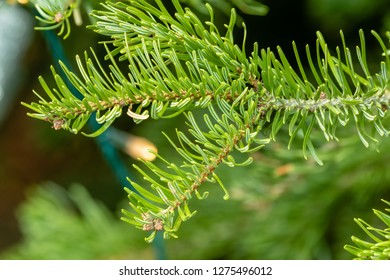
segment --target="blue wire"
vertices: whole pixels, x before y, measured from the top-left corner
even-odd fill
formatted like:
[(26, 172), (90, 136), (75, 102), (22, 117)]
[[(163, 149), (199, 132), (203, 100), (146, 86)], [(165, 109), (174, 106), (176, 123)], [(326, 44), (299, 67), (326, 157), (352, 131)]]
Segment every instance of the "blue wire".
[[(117, 179), (122, 186), (128, 186), (133, 191), (137, 192), (131, 184), (126, 178), (132, 179), (132, 175), (126, 167), (115, 148), (111, 143), (108, 137), (111, 128), (109, 128), (97, 137), (95, 139), (106, 161), (114, 172)], [(67, 58), (61, 42), (56, 34), (51, 29), (43, 32), (45, 38), (55, 63), (56, 69), (61, 69), (59, 62), (60, 61), (66, 65), (71, 72), (72, 68)], [(162, 260), (166, 259), (166, 255), (163, 237), (162, 233), (158, 233), (153, 243), (155, 248), (156, 259)], [(76, 89), (64, 75), (63, 71), (61, 71), (61, 76), (74, 96), (82, 100), (83, 97), (80, 92)], [(101, 126), (96, 122), (95, 113), (88, 119), (88, 124), (92, 130), (96, 131)]]
[[(128, 186), (132, 191), (136, 191), (129, 181), (125, 178), (131, 176), (132, 176), (121, 159), (117, 151), (113, 146), (107, 136), (109, 132), (109, 128), (107, 130), (97, 137), (95, 139), (105, 159), (109, 164), (114, 172), (121, 185)], [(62, 45), (57, 35), (53, 31), (50, 30), (43, 32), (53, 57), (55, 61), (55, 68), (60, 69), (59, 61), (61, 61), (67, 66), (70, 71), (74, 71), (73, 70), (66, 56)], [(63, 72), (61, 72), (63, 79), (67, 86), (75, 97), (82, 99), (83, 97), (79, 91), (74, 87), (66, 77), (63, 77)], [(94, 113), (88, 121), (88, 124), (92, 130), (96, 130), (100, 128), (100, 126), (96, 121)]]

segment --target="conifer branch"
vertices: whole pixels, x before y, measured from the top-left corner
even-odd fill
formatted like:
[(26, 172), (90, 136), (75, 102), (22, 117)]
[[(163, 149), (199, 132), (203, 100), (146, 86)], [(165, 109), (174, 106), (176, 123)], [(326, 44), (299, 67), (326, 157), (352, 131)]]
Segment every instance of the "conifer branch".
[[(386, 227), (385, 229), (381, 229), (373, 226), (361, 219), (354, 219), (355, 221), (371, 240), (372, 241), (365, 241), (361, 239), (354, 236), (353, 235), (351, 239), (356, 246), (349, 245), (345, 245), (343, 248), (352, 254), (358, 259), (363, 260), (390, 260), (390, 238), (389, 234), (390, 228), (390, 216), (387, 212), (390, 212), (390, 209), (386, 209), (386, 212), (384, 212), (374, 209), (373, 211), (378, 218), (383, 222)], [(390, 205), (390, 203), (384, 200), (381, 200), (388, 205)]]
[[(189, 219), (196, 211), (190, 210), (189, 203), (193, 195), (200, 199), (207, 197), (207, 192), (201, 193), (200, 187), (207, 182), (219, 184), (228, 198), (227, 191), (217, 174), (217, 167), (222, 163), (232, 166), (251, 164), (251, 157), (242, 163), (237, 163), (231, 152), (250, 153), (261, 148), (275, 138), (282, 127), (287, 127), (290, 138), (289, 148), (298, 134), (304, 135), (302, 145), (305, 158), (309, 152), (318, 163), (322, 164), (311, 141), (313, 130), (321, 130), (326, 140), (337, 140), (336, 129), (349, 123), (351, 119), (355, 122), (357, 133), (365, 146), (370, 145), (368, 140), (377, 141), (377, 136), (388, 136), (389, 132), (383, 123), (387, 117), (390, 97), (390, 54), (380, 36), (373, 32), (384, 52), (384, 60), (380, 65), (380, 72), (373, 76), (366, 62), (364, 33), (360, 32), (361, 46), (356, 48), (356, 56), (360, 70), (356, 65), (341, 33), (342, 48), (336, 48), (336, 56), (332, 55), (322, 35), (317, 33), (316, 52), (314, 57), (306, 47), (306, 55), (313, 81), (309, 81), (296, 46), (292, 44), (299, 71), (294, 70), (281, 49), (277, 48), (277, 55), (269, 49), (258, 50), (258, 44), (254, 43), (251, 55), (246, 55), (244, 42), (240, 47), (234, 42), (233, 35), (236, 22), (236, 12), (232, 10), (230, 21), (226, 28), (226, 34), (222, 35), (213, 22), (213, 11), (210, 5), (206, 4), (211, 20), (203, 24), (189, 8), (183, 9), (178, 0), (172, 0), (177, 13), (171, 15), (160, 0), (156, 0), (155, 6), (144, 0), (103, 4), (104, 10), (94, 12), (97, 23), (90, 28), (110, 39), (104, 42), (107, 52), (106, 58), (110, 63), (108, 70), (103, 67), (92, 49), (92, 59), (86, 51), (84, 59), (76, 58), (80, 74), (75, 74), (62, 64), (62, 70), (71, 84), (80, 92), (83, 98), (79, 99), (73, 95), (62, 78), (52, 69), (57, 88), (51, 90), (43, 78), (39, 79), (47, 97), (35, 92), (40, 99), (39, 103), (23, 104), (33, 110), (30, 116), (50, 122), (54, 129), (66, 129), (74, 133), (81, 131), (88, 119), (94, 116), (102, 126), (96, 131), (85, 135), (96, 136), (109, 127), (126, 107), (128, 115), (138, 124), (146, 119), (173, 118), (185, 112), (189, 127), (187, 135), (177, 130), (179, 145), (168, 139), (184, 161), (180, 167), (157, 154), (159, 158), (168, 168), (163, 170), (156, 164), (144, 160), (145, 169), (135, 166), (150, 186), (145, 188), (132, 181), (137, 192), (128, 190), (132, 211), (123, 210), (124, 220), (146, 231), (152, 231), (147, 241), (152, 241), (157, 231), (164, 231), (164, 237), (175, 236), (181, 222)], [(190, 111), (197, 108), (207, 108), (202, 127)]]
[[(156, 165), (150, 162), (144, 161), (149, 173), (136, 166), (143, 176), (145, 180), (151, 183), (150, 191), (134, 182), (131, 183), (139, 193), (127, 190), (134, 212), (122, 211), (125, 216), (124, 220), (146, 231), (153, 231), (146, 241), (152, 241), (157, 231), (163, 230), (166, 238), (170, 236), (176, 237), (175, 233), (182, 221), (186, 221), (194, 215), (196, 211), (192, 212), (189, 207), (190, 200), (194, 194), (199, 199), (207, 198), (208, 192), (201, 194), (199, 188), (207, 182), (218, 183), (225, 192), (224, 199), (230, 198), (228, 192), (216, 172), (217, 167), (223, 163), (229, 166), (247, 165), (253, 161), (250, 157), (242, 163), (237, 163), (231, 154), (233, 150), (249, 153), (259, 149), (269, 142), (269, 139), (260, 139), (256, 137), (261, 128), (259, 124), (259, 116), (257, 108), (257, 103), (252, 100), (248, 103), (242, 102), (240, 106), (243, 112), (244, 118), (234, 110), (231, 110), (231, 106), (223, 99), (218, 99), (219, 108), (224, 108), (224, 113), (220, 118), (212, 104), (208, 107), (212, 120), (208, 115), (204, 115), (204, 121), (209, 131), (205, 132), (200, 129), (197, 122), (190, 111), (186, 115), (188, 120), (189, 132), (194, 139), (192, 140), (182, 132), (178, 131), (179, 146), (170, 139), (169, 140), (184, 161), (179, 167), (158, 155), (159, 159), (166, 163), (169, 171), (162, 170)], [(168, 207), (160, 207), (156, 204), (162, 204)], [(150, 202), (156, 203), (151, 207)]]

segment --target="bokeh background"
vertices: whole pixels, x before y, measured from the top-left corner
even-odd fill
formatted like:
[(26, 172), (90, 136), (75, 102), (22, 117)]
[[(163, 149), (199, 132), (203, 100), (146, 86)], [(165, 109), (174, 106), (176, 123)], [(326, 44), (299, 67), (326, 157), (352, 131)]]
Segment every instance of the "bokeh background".
[[(182, 225), (178, 240), (158, 241), (151, 245), (144, 242), (142, 232), (120, 221), (120, 209), (127, 206), (125, 184), (118, 179), (94, 139), (53, 130), (49, 124), (27, 117), (28, 109), (20, 104), (38, 100), (31, 90), (43, 91), (38, 81), (39, 74), (51, 80), (50, 65), (55, 64), (54, 50), (49, 47), (45, 31), (33, 31), (36, 23), (32, 7), (6, 1), (0, 7), (0, 259), (153, 259), (157, 258), (178, 259), (350, 259), (354, 257), (343, 249), (344, 244), (350, 244), (351, 234), (364, 238), (364, 234), (352, 219), (358, 216), (373, 224), (381, 225), (370, 210), (386, 208), (380, 199), (390, 200), (389, 139), (380, 139), (379, 144), (364, 148), (352, 126), (339, 130), (340, 142), (325, 143), (320, 134), (314, 140), (325, 166), (318, 166), (312, 159), (304, 160), (298, 142), (292, 151), (287, 150), (287, 139), (282, 132), (277, 141), (254, 155), (254, 163), (248, 167), (231, 169), (223, 166), (220, 173), (231, 194), (230, 201), (224, 201), (222, 192), (218, 187), (209, 185), (210, 197), (204, 201), (194, 201), (193, 208), (198, 210), (196, 216)], [(359, 42), (359, 29), (365, 30), (369, 64), (373, 72), (377, 71), (381, 55), (379, 45), (370, 33), (373, 29), (383, 36), (390, 28), (390, 6), (387, 0), (301, 0), (297, 1), (263, 0), (269, 10), (266, 16), (249, 15), (239, 10), (239, 15), (248, 27), (248, 48), (256, 40), (262, 48), (281, 46), (288, 58), (295, 59), (290, 42), (295, 41), (302, 53), (306, 44), (315, 47), (316, 31), (321, 31), (332, 50), (341, 43), (339, 31), (343, 31), (352, 50)], [(137, 126), (126, 115), (113, 124), (119, 129), (149, 139), (158, 147), (160, 153), (176, 160), (167, 140), (163, 137), (161, 131), (174, 136), (174, 127), (185, 129), (182, 118), (158, 121), (147, 121)], [(86, 28), (88, 17), (84, 14), (84, 27), (72, 26), (72, 33), (68, 39), (60, 41), (71, 64), (75, 65), (74, 57), (92, 46), (103, 57), (104, 52), (98, 42), (101, 38)], [(217, 11), (217, 20), (221, 27), (229, 18), (220, 8), (229, 1), (209, 1)], [(119, 151), (119, 156), (127, 168), (128, 176), (139, 179), (131, 165), (137, 161)], [(237, 27), (237, 41), (242, 37), (242, 29)], [(199, 16), (207, 20), (200, 10)]]

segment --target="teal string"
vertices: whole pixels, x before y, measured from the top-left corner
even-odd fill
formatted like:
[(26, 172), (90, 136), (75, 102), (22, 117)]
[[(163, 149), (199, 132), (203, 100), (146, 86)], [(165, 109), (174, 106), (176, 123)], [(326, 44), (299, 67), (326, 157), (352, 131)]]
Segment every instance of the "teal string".
[[(109, 128), (107, 130), (97, 137), (95, 139), (105, 159), (109, 164), (109, 165), (114, 172), (115, 176), (122, 186), (128, 186), (132, 191), (136, 191), (129, 181), (125, 178), (130, 177), (128, 178), (133, 179), (131, 173), (130, 173), (121, 159), (117, 151), (110, 141), (107, 135), (110, 133)], [(49, 48), (53, 58), (55, 62), (55, 69), (61, 70), (59, 62), (60, 60), (70, 71), (74, 72), (66, 56), (64, 51), (63, 46), (58, 37), (53, 31), (49, 30), (43, 32)], [(82, 95), (65, 76), (63, 71), (58, 71), (69, 89), (75, 97), (81, 99), (84, 97)], [(96, 123), (95, 113), (93, 113), (88, 121), (89, 127), (94, 131), (100, 128), (100, 124)]]

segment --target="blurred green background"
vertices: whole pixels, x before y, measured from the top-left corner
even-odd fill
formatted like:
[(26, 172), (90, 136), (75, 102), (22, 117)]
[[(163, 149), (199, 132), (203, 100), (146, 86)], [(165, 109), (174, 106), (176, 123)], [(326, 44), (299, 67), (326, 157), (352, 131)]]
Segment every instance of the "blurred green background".
[[(152, 259), (160, 257), (157, 246), (144, 243), (142, 232), (120, 221), (120, 208), (127, 207), (126, 193), (92, 139), (62, 131), (54, 131), (49, 124), (29, 118), (20, 102), (37, 101), (31, 89), (41, 90), (37, 76), (50, 77), (49, 67), (53, 62), (51, 53), (41, 32), (32, 30), (35, 23), (31, 9), (17, 5), (0, 7), (0, 21), (22, 23), (22, 27), (0, 25), (0, 49), (9, 56), (0, 60), (0, 112), (0, 201), (0, 259)], [(171, 259), (350, 259), (354, 257), (342, 249), (353, 234), (364, 238), (364, 234), (352, 219), (357, 216), (374, 225), (379, 223), (371, 212), (371, 208), (384, 209), (381, 198), (390, 200), (390, 174), (388, 170), (390, 140), (386, 139), (366, 149), (359, 140), (353, 126), (338, 131), (340, 142), (326, 143), (320, 134), (314, 140), (325, 166), (319, 166), (311, 159), (305, 160), (298, 142), (292, 151), (287, 150), (287, 137), (281, 132), (277, 141), (254, 155), (254, 162), (250, 167), (236, 168), (221, 167), (220, 175), (231, 194), (230, 201), (224, 201), (222, 191), (214, 185), (203, 186), (210, 190), (210, 197), (204, 201), (194, 201), (193, 209), (198, 209), (196, 216), (180, 228), (179, 239), (164, 241), (164, 257)], [(381, 56), (379, 45), (369, 32), (373, 29), (382, 35), (390, 28), (390, 6), (386, 0), (360, 0), (338, 1), (334, 0), (278, 1), (260, 1), (269, 7), (269, 13), (263, 17), (238, 12), (248, 28), (248, 48), (257, 40), (261, 48), (281, 46), (287, 57), (294, 58), (290, 42), (294, 40), (303, 52), (306, 43), (315, 46), (315, 32), (320, 29), (332, 50), (341, 43), (338, 30), (342, 29), (352, 50), (359, 41), (358, 29), (364, 29), (367, 38), (368, 60), (373, 72), (377, 70)], [(181, 118), (158, 121), (148, 121), (136, 126), (126, 115), (115, 123), (116, 127), (151, 140), (158, 148), (160, 153), (174, 160), (175, 155), (160, 131), (174, 136), (174, 127), (185, 128)], [(91, 46), (103, 56), (103, 50), (97, 43), (99, 37), (83, 27), (72, 26), (71, 36), (62, 43), (71, 63), (75, 63), (73, 57)], [(136, 161), (126, 155), (120, 154), (132, 176), (137, 176), (131, 166)], [(227, 15), (219, 11), (217, 19), (220, 26), (228, 21)], [(11, 36), (12, 28), (23, 28), (21, 36)], [(242, 29), (237, 28), (238, 43), (242, 35)], [(217, 6), (226, 1), (207, 1)], [(16, 7), (19, 14), (13, 14)], [(85, 24), (89, 23), (84, 14)]]

